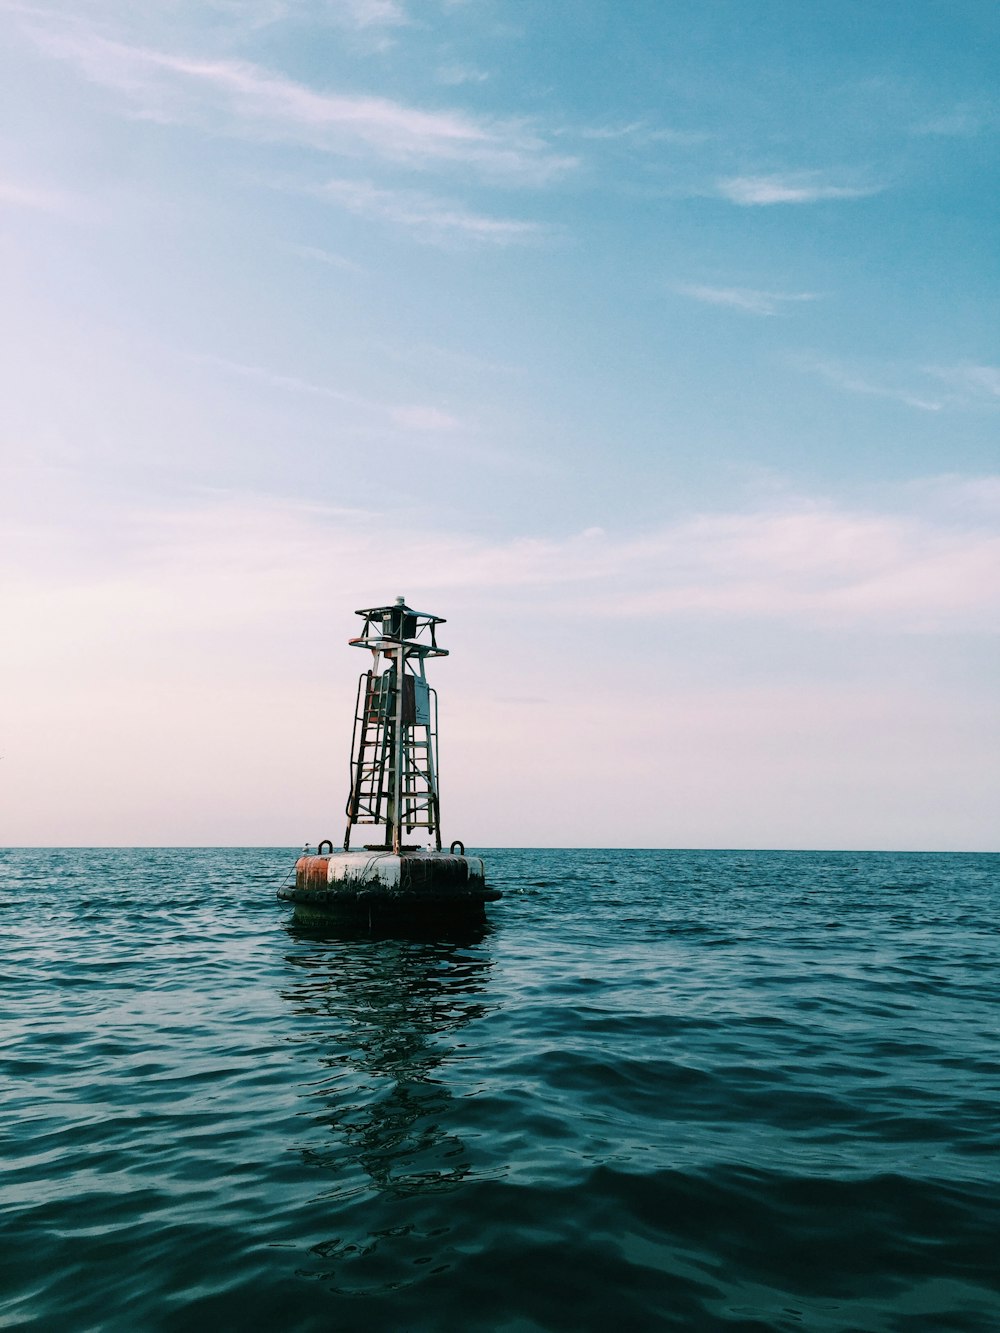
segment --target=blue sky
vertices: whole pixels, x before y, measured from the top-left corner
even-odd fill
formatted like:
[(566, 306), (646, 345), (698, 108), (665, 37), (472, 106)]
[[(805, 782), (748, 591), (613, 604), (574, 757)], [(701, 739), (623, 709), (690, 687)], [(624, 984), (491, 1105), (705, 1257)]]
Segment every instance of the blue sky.
[(2, 558), (9, 643), (3, 661), (0, 840), (15, 843), (293, 843), (338, 835), (356, 658), (346, 647), (354, 608), (396, 596), (446, 617), (453, 658), (441, 665), (444, 832), (475, 844), (995, 848), (1000, 368), (997, 310), (998, 10), (984, 3), (502, 3), (489, 0), (205, 0), (145, 5), (79, 0), (71, 4), (0, 3), (0, 265), (3, 271)]

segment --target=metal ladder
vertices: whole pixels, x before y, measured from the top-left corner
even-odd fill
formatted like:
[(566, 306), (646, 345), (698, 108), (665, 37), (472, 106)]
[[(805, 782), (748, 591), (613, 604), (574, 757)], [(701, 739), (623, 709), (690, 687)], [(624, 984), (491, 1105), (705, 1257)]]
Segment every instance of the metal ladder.
[[(388, 672), (378, 676), (369, 670), (360, 677), (357, 692), (351, 752), (351, 787), (346, 809), (348, 823), (344, 846), (348, 850), (351, 827), (355, 824), (390, 824), (392, 816), (394, 767), (396, 738), (395, 688)], [(409, 833), (418, 828), (426, 828), (436, 835), (436, 844), (440, 848), (439, 804), (437, 777), (436, 692), (432, 690), (433, 712), (429, 723), (403, 722), (400, 800), (402, 817), (400, 823)]]

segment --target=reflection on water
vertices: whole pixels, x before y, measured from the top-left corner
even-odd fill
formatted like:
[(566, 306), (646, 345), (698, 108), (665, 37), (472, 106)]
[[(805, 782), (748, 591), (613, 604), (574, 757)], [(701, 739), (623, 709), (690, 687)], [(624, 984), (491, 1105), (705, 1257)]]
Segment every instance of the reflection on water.
[(441, 939), (414, 935), (373, 937), (369, 931), (307, 926), (298, 921), (287, 928), (297, 947), (286, 956), (291, 979), (281, 994), (299, 1017), (308, 1017), (304, 1039), (314, 1048), (318, 1077), (307, 1089), (310, 1121), (329, 1130), (329, 1141), (318, 1146), (315, 1134), (301, 1150), (304, 1159), (333, 1176), (332, 1195), (342, 1198), (372, 1189), (393, 1197), (426, 1194), (454, 1188), (471, 1170), (471, 1157), (463, 1141), (448, 1128), (453, 1094), (448, 1085), (447, 1066), (462, 1059), (461, 1030), (498, 1006), (485, 995), (493, 960), (488, 945), (489, 927), (484, 923)]

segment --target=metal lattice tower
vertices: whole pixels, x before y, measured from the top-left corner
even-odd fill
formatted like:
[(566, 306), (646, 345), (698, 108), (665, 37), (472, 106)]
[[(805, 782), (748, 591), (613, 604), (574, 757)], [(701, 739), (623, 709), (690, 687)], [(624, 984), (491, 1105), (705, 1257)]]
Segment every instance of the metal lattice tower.
[(351, 752), (351, 787), (346, 809), (348, 819), (343, 848), (349, 850), (352, 827), (357, 824), (385, 825), (385, 843), (367, 845), (372, 850), (390, 850), (397, 856), (403, 849), (403, 833), (426, 828), (439, 852), (441, 848), (437, 742), (437, 694), (426, 682), (425, 659), (449, 655), (436, 644), (436, 628), (444, 618), (411, 610), (400, 596), (393, 605), (357, 611), (365, 621), (362, 633), (350, 645), (369, 649), (374, 657), (373, 667), (359, 677)]

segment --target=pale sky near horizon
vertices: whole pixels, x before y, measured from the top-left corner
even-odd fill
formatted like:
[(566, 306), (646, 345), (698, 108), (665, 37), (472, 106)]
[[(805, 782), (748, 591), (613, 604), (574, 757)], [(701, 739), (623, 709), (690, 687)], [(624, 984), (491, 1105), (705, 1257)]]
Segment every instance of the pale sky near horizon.
[(245, 0), (0, 2), (0, 264), (2, 268), (0, 844), (294, 844), (341, 837), (357, 653), (355, 609), (395, 598), (448, 618), (432, 677), (441, 694), (444, 834), (477, 845), (996, 849), (1000, 805), (997, 630), (1000, 605), (1000, 368), (997, 237), (1000, 11), (992, 3), (706, 0)]

